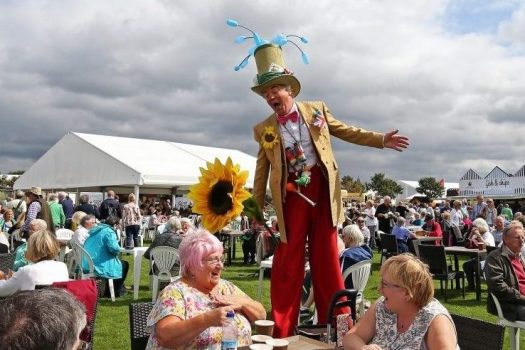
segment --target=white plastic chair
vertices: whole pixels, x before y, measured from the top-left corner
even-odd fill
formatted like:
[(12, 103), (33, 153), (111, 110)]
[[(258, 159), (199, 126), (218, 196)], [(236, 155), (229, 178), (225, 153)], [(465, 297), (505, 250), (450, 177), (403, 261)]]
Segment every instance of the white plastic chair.
[(152, 281), (152, 301), (155, 302), (157, 297), (159, 286), (161, 281), (166, 282), (170, 282), (174, 281), (177, 276), (171, 276), (171, 270), (176, 263), (179, 262), (179, 254), (178, 250), (172, 247), (164, 246), (159, 246), (152, 249), (150, 253), (150, 267), (153, 268), (153, 262), (158, 269), (158, 273), (151, 275)]
[(505, 318), (502, 311), (501, 306), (498, 300), (494, 294), (490, 293), (494, 301), (497, 310), (498, 318), (498, 324), (505, 327), (509, 328), (510, 336), (511, 350), (520, 350), (519, 342), (520, 344), (520, 329), (525, 329), (525, 321), (510, 321)]
[(55, 233), (57, 240), (65, 241), (68, 241), (72, 239), (74, 233), (72, 230), (64, 228), (62, 228), (57, 230), (56, 231)]
[(356, 300), (356, 305), (359, 305), (359, 317), (362, 317), (364, 314), (364, 304), (365, 300), (363, 296), (363, 292), (365, 288), (370, 275), (370, 272), (372, 264), (372, 260), (363, 260), (347, 268), (343, 273), (343, 281), (345, 281), (348, 276), (351, 275), (353, 286), (358, 292)]
[[(69, 275), (74, 277), (76, 279), (82, 279), (97, 278), (94, 268), (94, 264), (92, 259), (88, 252), (81, 246), (74, 242), (71, 242), (72, 249), (70, 258), (68, 260), (68, 267)], [(115, 296), (113, 279), (107, 278), (108, 281), (111, 299), (114, 303), (115, 299)], [(87, 260), (89, 271), (86, 274), (83, 270), (82, 265), (83, 259)]]
[[(71, 230), (64, 228), (60, 229), (57, 229), (55, 233), (57, 240), (64, 242), (67, 242), (71, 240), (73, 236), (74, 232)], [(62, 246), (60, 249), (57, 259), (59, 261), (63, 262), (65, 261), (65, 257), (70, 250), (67, 246)]]

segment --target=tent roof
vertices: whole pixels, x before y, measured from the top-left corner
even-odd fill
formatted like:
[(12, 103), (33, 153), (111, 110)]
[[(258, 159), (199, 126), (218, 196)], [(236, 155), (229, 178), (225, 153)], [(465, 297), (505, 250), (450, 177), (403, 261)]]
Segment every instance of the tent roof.
[(32, 186), (38, 186), (44, 189), (91, 188), (110, 186), (135, 186), (166, 188), (196, 184), (200, 175), (199, 167), (205, 167), (207, 162), (213, 162), (216, 157), (224, 163), (229, 156), (235, 164), (240, 164), (241, 169), (250, 171), (246, 187), (253, 187), (256, 158), (237, 150), (201, 146), (165, 141), (98, 135), (70, 132), (63, 137), (29, 168), (15, 183), (14, 189), (26, 189)]

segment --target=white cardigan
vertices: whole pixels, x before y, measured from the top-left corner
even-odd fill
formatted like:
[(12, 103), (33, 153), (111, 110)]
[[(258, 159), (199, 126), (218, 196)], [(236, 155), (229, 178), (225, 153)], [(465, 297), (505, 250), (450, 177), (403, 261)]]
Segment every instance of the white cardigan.
[(68, 270), (66, 264), (52, 260), (45, 260), (37, 263), (21, 267), (10, 279), (4, 280), (0, 280), (0, 297), (5, 297), (22, 290), (33, 290), (36, 285), (50, 285), (54, 282), (60, 282), (69, 280)]

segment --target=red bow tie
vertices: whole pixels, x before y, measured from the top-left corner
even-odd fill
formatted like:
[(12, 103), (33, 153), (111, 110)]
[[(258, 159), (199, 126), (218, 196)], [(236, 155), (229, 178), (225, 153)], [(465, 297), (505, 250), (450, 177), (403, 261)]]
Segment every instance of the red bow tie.
[(277, 120), (281, 125), (285, 125), (287, 121), (291, 120), (293, 123), (297, 122), (299, 115), (297, 111), (295, 111), (283, 116), (277, 115)]

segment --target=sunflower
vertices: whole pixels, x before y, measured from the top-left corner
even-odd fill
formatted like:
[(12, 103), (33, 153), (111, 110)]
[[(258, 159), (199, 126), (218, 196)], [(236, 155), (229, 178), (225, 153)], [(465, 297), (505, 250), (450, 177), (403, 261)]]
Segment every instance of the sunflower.
[(261, 139), (261, 144), (264, 148), (269, 149), (273, 148), (275, 145), (279, 143), (279, 141), (276, 134), (274, 129), (273, 126), (268, 126), (264, 128), (264, 133)]
[(207, 169), (200, 168), (201, 175), (197, 184), (191, 186), (188, 196), (194, 202), (193, 211), (202, 215), (202, 221), (205, 228), (213, 233), (218, 231), (223, 228), (226, 224), (240, 215), (243, 209), (243, 201), (250, 197), (250, 193), (244, 189), (248, 175), (248, 171), (241, 171), (238, 164), (234, 164), (229, 157), (224, 165), (216, 158), (213, 164), (207, 161)]

